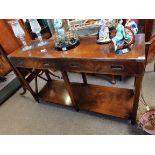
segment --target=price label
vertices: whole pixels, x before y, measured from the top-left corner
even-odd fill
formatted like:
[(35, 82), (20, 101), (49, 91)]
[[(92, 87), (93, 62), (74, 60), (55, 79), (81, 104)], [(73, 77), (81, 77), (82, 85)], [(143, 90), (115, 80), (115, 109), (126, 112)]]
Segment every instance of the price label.
[(123, 54), (129, 52), (128, 49), (123, 49), (122, 52)]
[(62, 51), (67, 51), (67, 49), (68, 48), (64, 47), (63, 46)]
[(43, 53), (47, 52), (47, 49), (43, 49), (42, 48), (41, 53)]

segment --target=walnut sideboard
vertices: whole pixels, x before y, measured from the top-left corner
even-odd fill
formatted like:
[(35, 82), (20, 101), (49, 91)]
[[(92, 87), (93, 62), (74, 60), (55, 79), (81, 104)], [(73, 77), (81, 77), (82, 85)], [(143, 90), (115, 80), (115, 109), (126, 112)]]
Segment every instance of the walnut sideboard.
[[(56, 51), (54, 48), (54, 44), (52, 39), (49, 40), (49, 45), (44, 47), (36, 48), (30, 51), (22, 52), (21, 50), (17, 50), (10, 54), (9, 57), (13, 66), (15, 67), (20, 79), (24, 84), (26, 89), (28, 89), (37, 101), (45, 101), (51, 103), (59, 104), (68, 106), (72, 106), (76, 111), (81, 110), (80, 109), (97, 113), (110, 115), (131, 120), (132, 125), (136, 123), (136, 118), (140, 93), (145, 66), (145, 34), (138, 34), (135, 38), (135, 42), (130, 52), (122, 55), (118, 55), (114, 53), (113, 47), (112, 43), (101, 45), (96, 44), (96, 37), (84, 37), (80, 38), (80, 45), (75, 48), (65, 52)], [(28, 68), (48, 70), (49, 69), (53, 69), (61, 71), (63, 80), (53, 80), (49, 77), (47, 82), (45, 86), (37, 93), (33, 91), (29, 84), (20, 73), (19, 68)], [(127, 75), (135, 77), (134, 89), (121, 88), (115, 87), (111, 87), (96, 85), (88, 84), (85, 72), (86, 73), (90, 73), (120, 75), (126, 76)], [(68, 77), (67, 72), (73, 72), (82, 73), (83, 83), (76, 83), (70, 82)]]

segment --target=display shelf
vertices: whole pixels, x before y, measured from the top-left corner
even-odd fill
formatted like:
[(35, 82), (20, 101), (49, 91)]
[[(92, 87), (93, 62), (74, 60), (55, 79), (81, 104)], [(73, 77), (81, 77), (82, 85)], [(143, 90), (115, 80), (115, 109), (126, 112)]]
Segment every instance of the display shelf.
[(47, 83), (41, 90), (38, 95), (39, 96), (39, 100), (44, 101), (51, 103), (59, 104), (68, 106), (72, 106), (71, 100), (67, 90), (66, 90), (64, 82), (55, 80), (52, 81)]
[[(131, 110), (132, 110), (134, 94), (132, 89), (109, 87), (105, 86), (89, 85), (91, 84), (84, 85), (80, 83), (71, 83), (72, 89), (74, 93), (75, 97), (80, 109), (101, 114), (105, 114), (119, 117), (128, 119), (130, 118)], [(47, 102), (65, 105), (70, 106), (72, 106), (71, 100), (67, 91), (65, 87), (65, 85), (63, 81), (52, 81), (51, 83), (47, 83), (41, 91), (40, 90), (39, 96), (40, 100), (43, 100)]]
[[(120, 88), (111, 87), (103, 86), (89, 85), (89, 84), (85, 86), (80, 84), (73, 84), (73, 90), (76, 95), (77, 100), (78, 98), (77, 102), (79, 105), (80, 109), (82, 109), (93, 112), (97, 113), (110, 115), (128, 119), (130, 116), (133, 104), (133, 100), (134, 96), (133, 90), (130, 89)], [(78, 93), (77, 91), (78, 89)]]

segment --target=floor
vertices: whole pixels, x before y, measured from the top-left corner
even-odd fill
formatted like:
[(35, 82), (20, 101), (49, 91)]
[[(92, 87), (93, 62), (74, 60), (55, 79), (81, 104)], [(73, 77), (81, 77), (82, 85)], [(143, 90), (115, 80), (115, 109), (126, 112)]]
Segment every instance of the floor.
[[(21, 89), (9, 99), (5, 103), (0, 106), (0, 134), (4, 134), (11, 135), (9, 134), (36, 135), (51, 135), (55, 134), (66, 135), (73, 135), (71, 134), (80, 135), (137, 135), (146, 134), (141, 128), (136, 125), (132, 126), (129, 121), (123, 120), (121, 119), (103, 115), (89, 113), (84, 111), (76, 112), (71, 108), (54, 105), (45, 104), (41, 103), (36, 103), (28, 91), (23, 97), (18, 94), (22, 91)], [(143, 82), (143, 90), (144, 96), (146, 100), (151, 107), (155, 107), (155, 94), (154, 96), (155, 88), (155, 74), (153, 71), (153, 63), (148, 65), (146, 71)], [(92, 76), (88, 76), (88, 83), (93, 83), (103, 85), (111, 85), (109, 82), (109, 78), (105, 76), (98, 76), (96, 77)], [(133, 88), (133, 78), (127, 77), (121, 81), (117, 80), (117, 84), (111, 86), (129, 87)], [(70, 72), (69, 76), (71, 81), (75, 81), (80, 82), (82, 77), (78, 74), (71, 74)], [(137, 120), (145, 110), (144, 106), (140, 103)], [(39, 84), (40, 88), (43, 86), (44, 82), (40, 80)], [(31, 85), (33, 86), (34, 84), (32, 81)]]
[(7, 80), (3, 82), (4, 81), (0, 81), (0, 90), (1, 90), (5, 87), (16, 77), (14, 73), (13, 72), (9, 72), (11, 73), (8, 73), (5, 77)]
[(6, 80), (7, 81), (1, 81), (0, 79), (0, 105), (4, 103), (9, 97), (15, 93), (17, 93), (15, 92), (19, 89), (21, 84), (20, 83), (18, 79), (15, 75), (13, 71), (9, 73), (5, 76)]

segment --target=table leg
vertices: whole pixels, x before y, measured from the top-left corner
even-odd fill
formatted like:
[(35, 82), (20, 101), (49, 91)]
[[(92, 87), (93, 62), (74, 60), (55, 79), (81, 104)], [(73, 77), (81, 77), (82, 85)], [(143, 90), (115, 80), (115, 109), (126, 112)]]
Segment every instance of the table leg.
[(48, 73), (55, 77), (59, 78), (60, 80), (61, 78), (61, 77), (54, 74), (52, 71), (48, 70)]
[(72, 103), (76, 111), (79, 111), (79, 108), (76, 102), (75, 97), (73, 93), (69, 79), (66, 71), (61, 71), (61, 73), (63, 77), (65, 84), (66, 87), (71, 98)]
[(37, 70), (35, 70), (35, 75), (36, 73), (35, 78), (35, 91), (37, 95), (38, 93), (38, 83), (37, 74)]
[(111, 75), (111, 79), (112, 77), (111, 82), (112, 84), (116, 84), (116, 80), (115, 75)]
[(52, 81), (51, 76), (50, 78), (49, 71), (47, 70), (45, 70), (45, 74), (48, 80), (48, 81)]
[(85, 73), (81, 73), (84, 85), (87, 85), (87, 81), (86, 74)]
[(18, 69), (14, 67), (15, 70), (21, 82), (24, 84), (24, 88), (25, 88), (29, 90), (31, 94), (38, 103), (39, 101), (39, 100), (36, 94), (27, 82)]
[(136, 124), (136, 119), (138, 107), (139, 100), (141, 89), (142, 82), (143, 76), (138, 76), (136, 77), (135, 78), (135, 91), (134, 100), (133, 107), (131, 115), (131, 122), (133, 125)]
[[(35, 69), (35, 73), (34, 71), (27, 71), (36, 76), (37, 74), (37, 78), (38, 77), (43, 80), (47, 81), (49, 80), (41, 76), (45, 71), (41, 71), (41, 74), (40, 73), (39, 74), (40, 70), (36, 69), (38, 70)], [(26, 68), (25, 70), (27, 70)]]
[(27, 90), (23, 84), (22, 89), (23, 87), (23, 92), (20, 93), (20, 95), (24, 95), (25, 94)]

